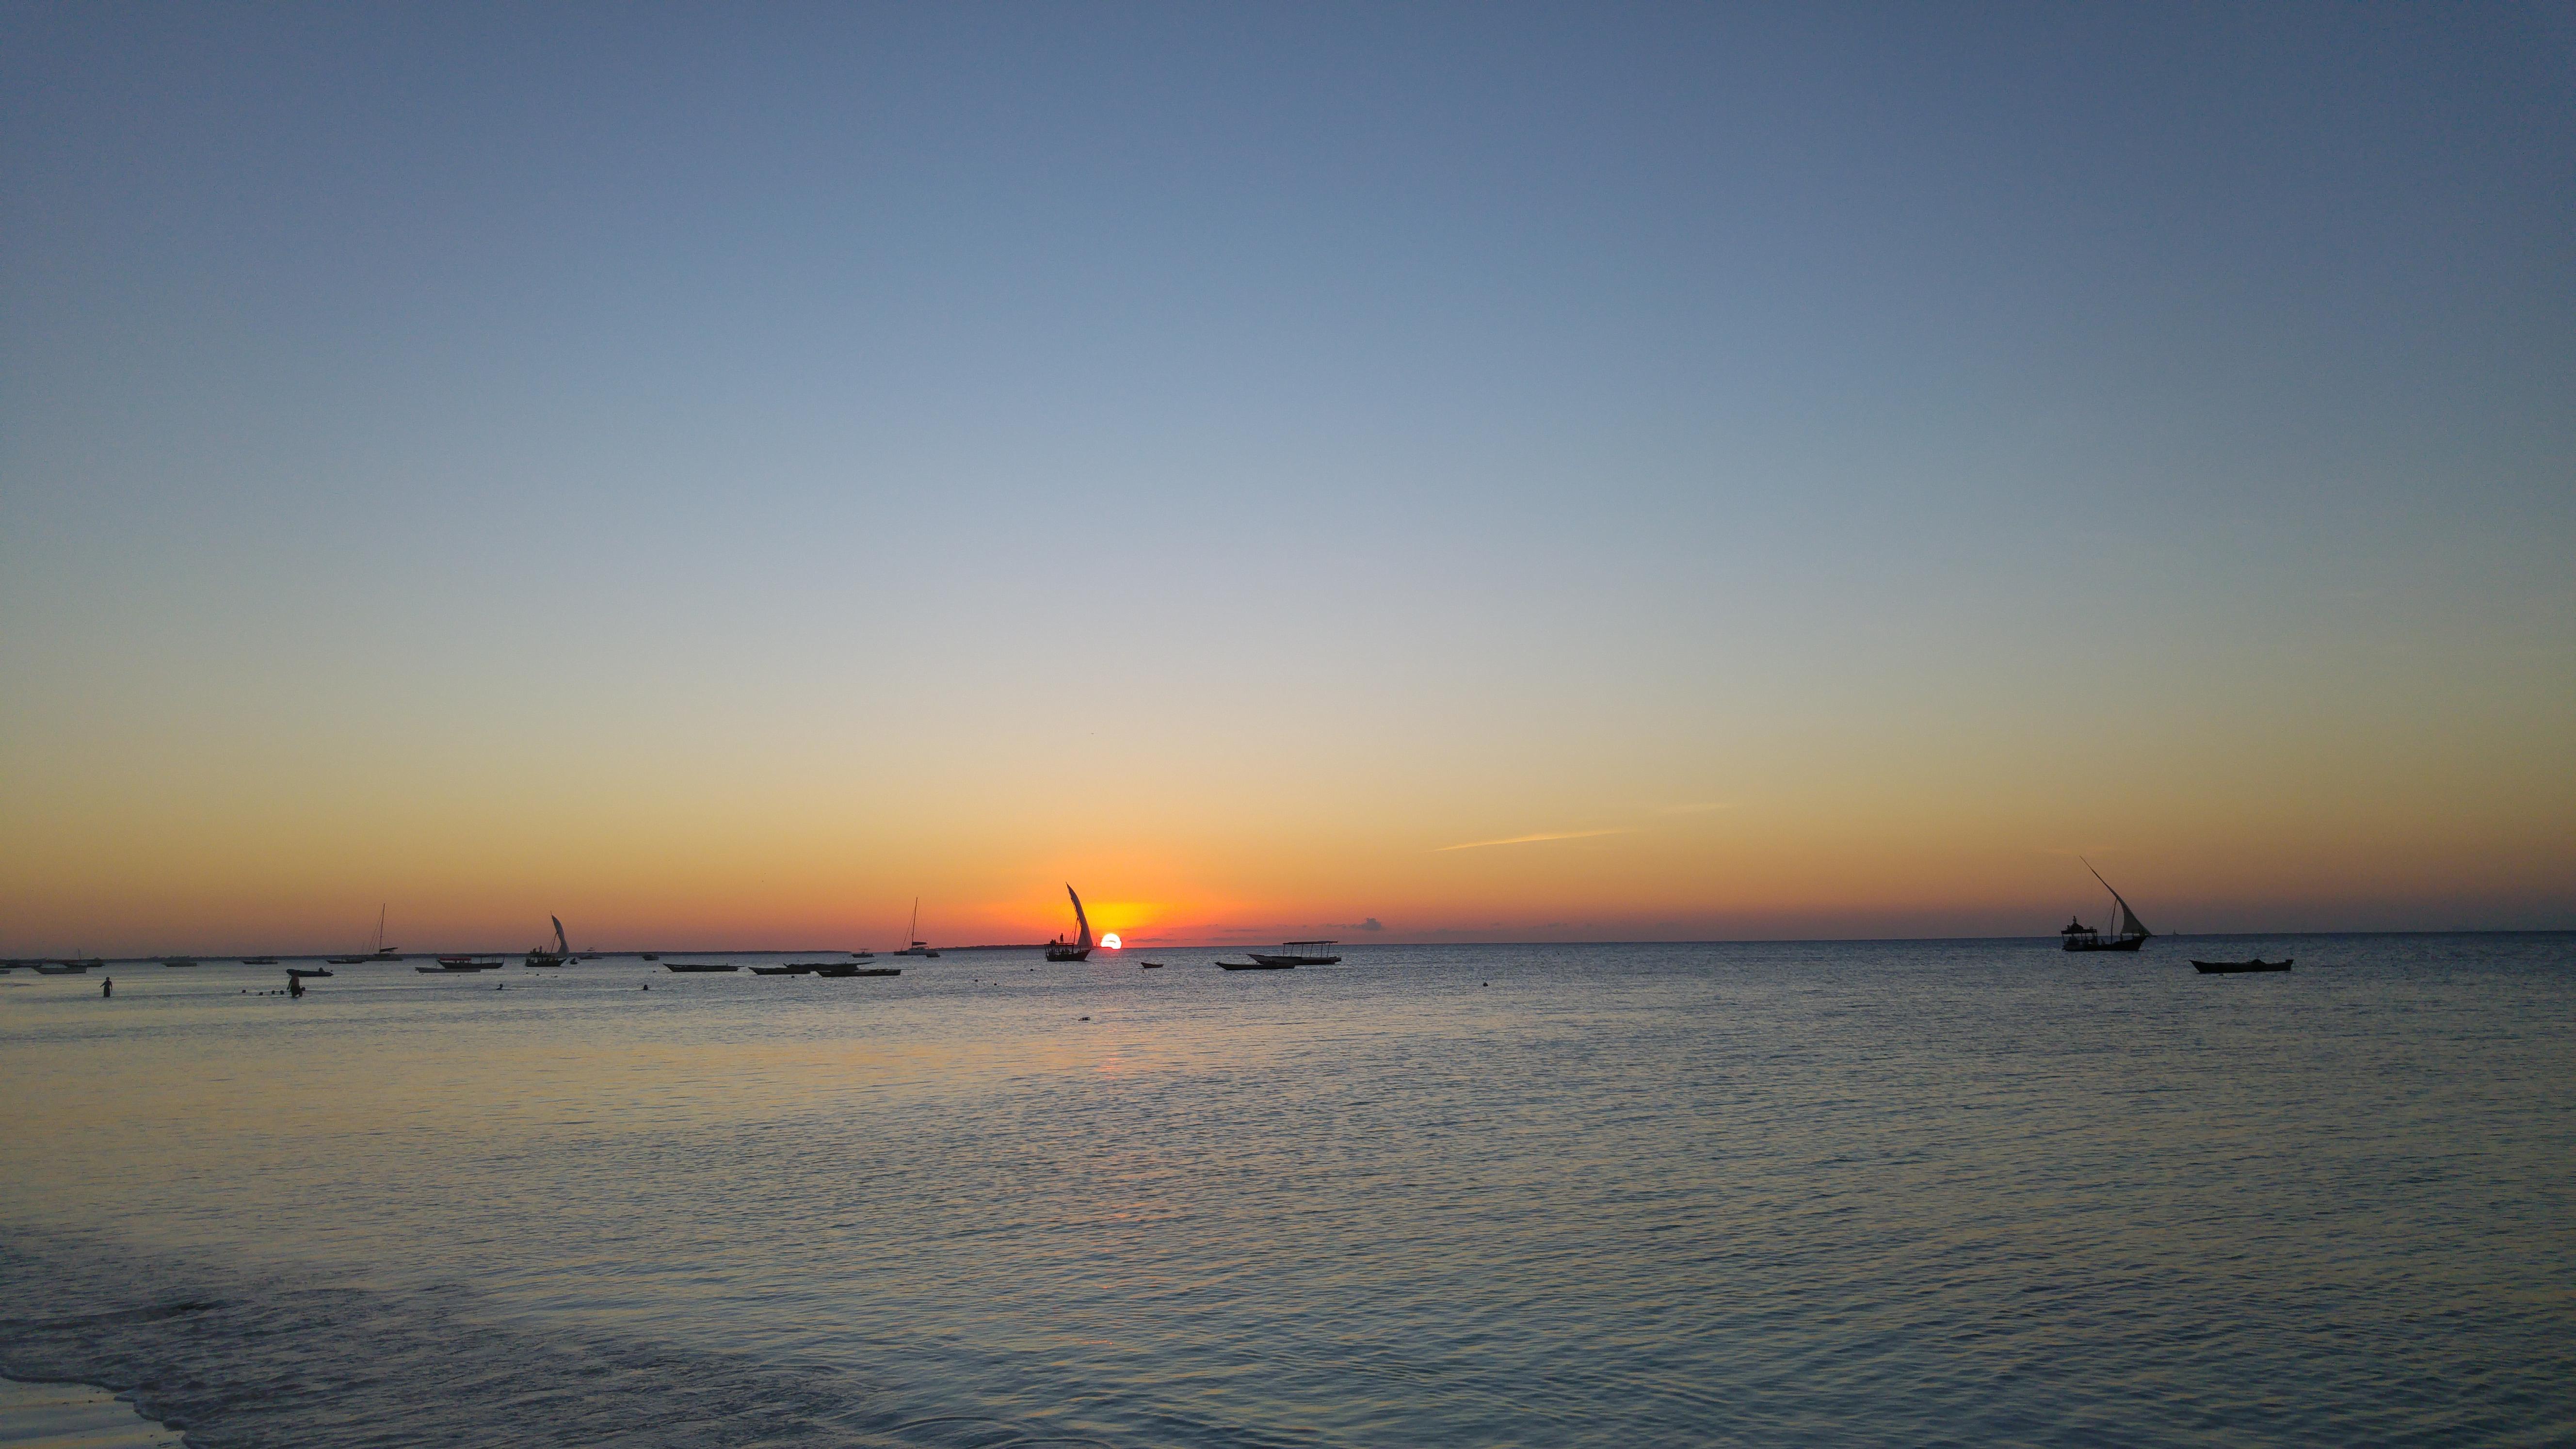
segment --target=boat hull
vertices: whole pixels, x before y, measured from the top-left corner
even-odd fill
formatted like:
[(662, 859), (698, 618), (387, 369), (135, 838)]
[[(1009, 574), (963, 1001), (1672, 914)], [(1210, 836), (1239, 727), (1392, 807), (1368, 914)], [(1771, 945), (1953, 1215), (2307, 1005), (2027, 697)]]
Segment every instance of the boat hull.
[(2206, 962), (2195, 960), (2191, 962), (2200, 974), (2227, 974), (2284, 973), (2292, 970), (2295, 958), (2286, 959), (2278, 963), (2265, 962), (2258, 959), (2245, 962)]
[(1293, 970), (1298, 963), (1294, 961), (1256, 959), (1249, 962), (1239, 963), (1220, 961), (1214, 963), (1222, 969), (1229, 971), (1264, 970)]
[(738, 964), (709, 964), (665, 963), (666, 970), (673, 973), (692, 974), (715, 973), (733, 973), (742, 969)]
[(1045, 953), (1045, 959), (1050, 962), (1079, 962), (1087, 960), (1090, 953), (1090, 949), (1050, 948)]
[(2066, 940), (2061, 948), (2068, 952), (2118, 951), (2135, 952), (2144, 944), (2145, 937), (2099, 939), (2091, 941)]
[(1274, 968), (1289, 968), (1297, 966), (1317, 966), (1337, 964), (1344, 958), (1338, 955), (1287, 955), (1248, 953), (1257, 965)]
[(829, 964), (814, 968), (814, 974), (819, 977), (842, 979), (857, 977), (896, 977), (902, 974), (902, 968), (880, 967), (861, 967), (849, 965)]

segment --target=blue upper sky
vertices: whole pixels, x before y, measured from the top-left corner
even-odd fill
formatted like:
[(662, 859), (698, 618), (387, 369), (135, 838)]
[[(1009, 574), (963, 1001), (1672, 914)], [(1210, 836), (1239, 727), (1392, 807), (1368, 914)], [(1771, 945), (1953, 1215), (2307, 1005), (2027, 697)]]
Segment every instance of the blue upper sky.
[[(133, 7), (19, 4), (0, 20), (0, 580), (17, 766), (117, 772), (83, 711), (198, 698), (216, 735), (264, 729), (258, 703), (775, 693), (839, 704), (907, 692), (987, 705), (1076, 684), (1144, 695), (1329, 687), (1400, 753), (1464, 730), (1520, 732), (1489, 764), (1629, 754), (1678, 801), (1759, 792), (1765, 767), (1707, 768), (1709, 741), (1758, 759), (1811, 726), (1886, 712), (1852, 757), (1892, 779), (1920, 730), (2099, 739), (2061, 778), (2108, 781), (2156, 740), (2197, 742), (2174, 773), (2273, 770), (2286, 741), (2382, 722), (2314, 793), (2372, 789), (2419, 758), (2486, 809), (2576, 798), (2533, 744), (2574, 723), (2576, 24), (2545, 6), (1505, 7), (1501, 6)], [(1582, 825), (1559, 800), (1523, 819), (1457, 820), (1467, 838)], [(338, 723), (388, 759), (418, 744), (352, 716)], [(2123, 693), (2118, 711), (2050, 699), (2076, 680)], [(528, 738), (511, 758), (537, 772), (560, 745)], [(2216, 722), (2211, 697), (2265, 717)]]

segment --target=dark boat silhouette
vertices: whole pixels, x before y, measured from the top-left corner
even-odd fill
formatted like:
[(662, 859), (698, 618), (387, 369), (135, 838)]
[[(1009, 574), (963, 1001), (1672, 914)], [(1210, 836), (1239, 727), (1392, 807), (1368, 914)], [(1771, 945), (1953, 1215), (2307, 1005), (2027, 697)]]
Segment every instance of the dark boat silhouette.
[(2070, 918), (2070, 925), (2060, 930), (2062, 949), (2069, 952), (2090, 951), (2137, 951), (2153, 934), (2138, 919), (2125, 901), (2086, 861), (2086, 867), (2110, 893), (2115, 904), (2116, 931), (2107, 936), (2083, 925), (2079, 918)]
[(1267, 954), (1255, 952), (1246, 952), (1255, 964), (1271, 967), (1292, 967), (1302, 965), (1326, 965), (1337, 964), (1344, 958), (1325, 949), (1338, 944), (1332, 940), (1283, 941), (1281, 952)]
[(193, 968), (201, 964), (196, 959), (182, 957), (162, 958), (159, 964), (166, 968)]
[(1139, 963), (1141, 969), (1164, 969), (1164, 963), (1145, 961)]
[(768, 976), (813, 974), (817, 968), (816, 963), (768, 966), (755, 966), (750, 968), (752, 974)]
[(738, 964), (724, 963), (664, 963), (667, 971), (678, 973), (728, 973), (737, 972), (742, 969)]
[(918, 931), (918, 911), (919, 899), (917, 896), (907, 934), (908, 946), (904, 949), (889, 953), (898, 956), (911, 956), (927, 958), (938, 958), (941, 954), (936, 950), (930, 949), (924, 941), (912, 938)]
[(325, 958), (328, 964), (357, 964), (372, 960), (397, 961), (402, 959), (398, 947), (387, 945), (384, 941), (386, 917), (386, 906), (380, 905), (379, 923), (371, 953), (363, 955), (336, 956)]
[(1214, 963), (1223, 970), (1232, 971), (1259, 970), (1284, 970), (1295, 969), (1298, 961), (1271, 957), (1264, 957), (1256, 954), (1253, 960), (1241, 963), (1229, 962), (1220, 959)]
[(884, 967), (863, 967), (848, 963), (820, 963), (812, 968), (815, 976), (833, 978), (872, 977), (896, 977), (902, 974), (902, 968)]
[(549, 915), (554, 932), (554, 945), (551, 951), (541, 946), (530, 948), (524, 959), (524, 966), (530, 968), (547, 968), (563, 966), (572, 957), (560, 918)]
[(2295, 958), (2289, 958), (2277, 963), (2270, 963), (2257, 959), (2241, 962), (2206, 962), (2193, 959), (2192, 963), (2200, 974), (2239, 974), (2269, 972), (2288, 972), (2292, 970)]
[(274, 965), (279, 964), (279, 958), (272, 956), (253, 956), (239, 958), (241, 965)]
[(1078, 941), (1067, 943), (1060, 937), (1046, 947), (1045, 959), (1050, 962), (1077, 962), (1086, 960), (1095, 945), (1079, 897), (1068, 884), (1066, 888), (1071, 899), (1080, 930)]
[[(327, 968), (287, 968), (286, 974), (291, 978), (330, 978), (335, 974)], [(415, 968), (423, 971), (428, 968)]]

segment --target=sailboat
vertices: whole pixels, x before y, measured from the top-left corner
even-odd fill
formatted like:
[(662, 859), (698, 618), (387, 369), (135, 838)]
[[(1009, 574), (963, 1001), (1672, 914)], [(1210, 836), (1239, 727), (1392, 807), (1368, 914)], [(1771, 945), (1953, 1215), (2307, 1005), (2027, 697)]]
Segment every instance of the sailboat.
[(1064, 942), (1060, 936), (1046, 948), (1045, 959), (1050, 962), (1078, 962), (1086, 960), (1095, 945), (1079, 897), (1068, 883), (1067, 890), (1080, 927), (1078, 940), (1071, 943)]
[(908, 947), (889, 954), (933, 958), (939, 957), (940, 953), (927, 947), (924, 941), (913, 938), (918, 928), (918, 914), (919, 898), (916, 897), (911, 920), (907, 933)]
[(524, 966), (528, 968), (563, 966), (570, 955), (563, 927), (559, 917), (550, 916), (554, 931), (554, 948), (550, 951), (541, 946), (531, 948), (524, 959)]
[(2107, 937), (2071, 916), (2069, 926), (2060, 930), (2062, 949), (2069, 952), (2088, 951), (2136, 951), (2153, 935), (2135, 915), (2125, 900), (2084, 860), (2087, 868), (2111, 895), (2115, 905), (2116, 930)]
[(393, 961), (401, 960), (398, 947), (385, 944), (386, 906), (380, 905), (379, 925), (375, 935), (371, 954), (327, 957), (328, 964), (357, 964), (372, 960)]

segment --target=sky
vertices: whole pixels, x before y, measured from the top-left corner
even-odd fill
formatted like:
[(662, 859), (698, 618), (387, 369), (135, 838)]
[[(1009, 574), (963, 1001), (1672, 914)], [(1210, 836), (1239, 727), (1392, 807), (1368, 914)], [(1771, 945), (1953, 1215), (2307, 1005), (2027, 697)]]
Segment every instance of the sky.
[(577, 947), (897, 945), (915, 898), (933, 942), (1036, 941), (1069, 927), (1065, 883), (1130, 941), (1676, 939), (2041, 934), (2106, 904), (2086, 858), (2161, 932), (2576, 928), (2576, 21), (2551, 6), (103, 6), (0, 9), (0, 954), (340, 949), (366, 941), (381, 905), (407, 945), (516, 949), (562, 915)]

